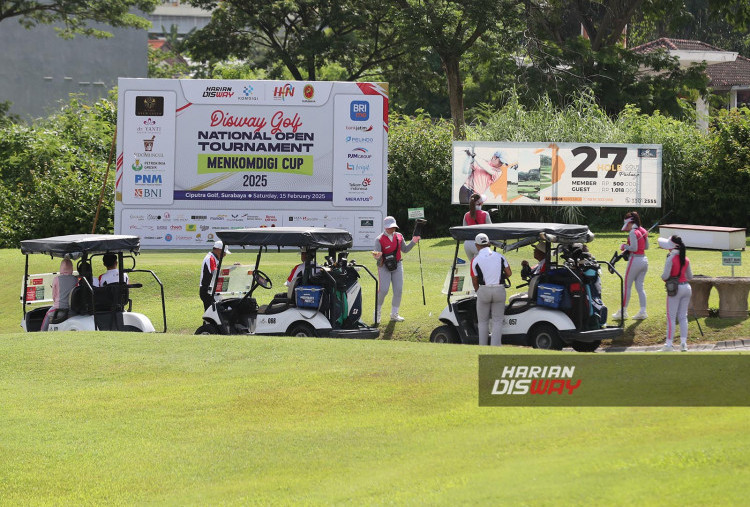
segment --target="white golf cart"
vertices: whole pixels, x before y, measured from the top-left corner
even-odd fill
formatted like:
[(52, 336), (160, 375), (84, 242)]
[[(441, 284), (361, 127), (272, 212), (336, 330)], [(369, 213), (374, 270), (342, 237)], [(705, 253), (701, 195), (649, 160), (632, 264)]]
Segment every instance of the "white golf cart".
[[(79, 234), (21, 241), (21, 251), (26, 257), (21, 299), (24, 315), (21, 325), (26, 332), (41, 331), (43, 320), (52, 303), (52, 282), (57, 273), (29, 274), (29, 254), (42, 254), (57, 258), (67, 258), (77, 260), (76, 267), (79, 281), (70, 294), (69, 308), (55, 310), (49, 320), (48, 331), (117, 331), (154, 332), (155, 328), (148, 317), (140, 313), (132, 312), (132, 302), (130, 298), (130, 289), (143, 287), (140, 283), (125, 283), (123, 273), (149, 272), (161, 287), (161, 296), (164, 333), (167, 328), (163, 285), (153, 271), (136, 269), (135, 257), (139, 252), (140, 238), (136, 236)], [(92, 259), (99, 258), (107, 253), (116, 254), (120, 281), (101, 287), (93, 287), (92, 268)], [(129, 268), (124, 268), (124, 258), (133, 262)], [(30, 306), (36, 306), (30, 310), (26, 308)]]
[[(347, 231), (339, 229), (290, 227), (274, 227), (227, 230), (215, 232), (226, 248), (258, 246), (258, 252), (253, 266), (222, 267), (222, 259), (217, 268), (217, 276), (211, 289), (215, 301), (203, 314), (203, 325), (197, 329), (196, 334), (251, 334), (331, 337), (344, 338), (378, 338), (379, 330), (362, 323), (362, 295), (358, 270), (364, 269), (375, 282), (377, 291), (377, 279), (367, 268), (347, 258), (347, 251), (352, 245), (352, 237)], [(253, 294), (257, 288), (272, 289), (272, 283), (269, 277), (259, 270), (262, 252), (269, 247), (298, 247), (306, 252), (305, 266), (300, 276), (290, 282), (287, 292), (276, 294), (269, 303), (259, 306)], [(316, 264), (316, 254), (319, 249), (328, 249), (328, 254), (323, 265)]]
[[(615, 338), (623, 334), (623, 321), (616, 327), (607, 326), (607, 308), (601, 302), (601, 265), (607, 265), (610, 272), (620, 277), (620, 290), (622, 296), (623, 280), (610, 263), (596, 260), (586, 251), (584, 244), (594, 239), (587, 226), (550, 223), (501, 223), (482, 225), (451, 227), (450, 234), (457, 241), (452, 270), (456, 274), (459, 246), (466, 240), (473, 240), (479, 232), (487, 234), (493, 244), (507, 251), (538, 242), (545, 243), (547, 270), (531, 279), (528, 293), (509, 298), (504, 317), (502, 343), (532, 346), (536, 348), (561, 350), (566, 344), (580, 352), (593, 352), (603, 340)], [(448, 304), (439, 317), (443, 324), (434, 330), (430, 337), (430, 342), (478, 344), (478, 338), (475, 294), (453, 297), (452, 292), (457, 283), (448, 283)]]

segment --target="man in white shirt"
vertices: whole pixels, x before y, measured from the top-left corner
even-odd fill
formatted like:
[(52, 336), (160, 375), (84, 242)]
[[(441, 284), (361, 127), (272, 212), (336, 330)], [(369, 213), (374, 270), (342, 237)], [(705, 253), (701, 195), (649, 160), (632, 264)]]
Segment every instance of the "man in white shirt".
[[(97, 278), (92, 281), (95, 287), (103, 287), (110, 284), (119, 283), (119, 271), (117, 265), (117, 255), (112, 253), (107, 253), (102, 256), (103, 263), (107, 270)], [(127, 273), (123, 273), (123, 282), (128, 283), (128, 277)]]
[(512, 274), (509, 264), (503, 255), (490, 249), (490, 240), (486, 234), (481, 233), (476, 236), (475, 241), (478, 253), (471, 263), (471, 276), (473, 285), (477, 295), (476, 307), (478, 324), (479, 345), (489, 345), (489, 322), (492, 321), (491, 346), (501, 346), (502, 325), (505, 309), (506, 294), (504, 280), (509, 278)]

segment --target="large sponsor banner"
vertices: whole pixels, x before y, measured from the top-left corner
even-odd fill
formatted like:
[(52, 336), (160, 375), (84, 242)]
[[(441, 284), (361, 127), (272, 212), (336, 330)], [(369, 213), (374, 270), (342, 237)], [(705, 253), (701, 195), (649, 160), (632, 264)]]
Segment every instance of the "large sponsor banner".
[(387, 209), (387, 154), (388, 108), (387, 85), (373, 83), (212, 80), (119, 79), (115, 233), (140, 235), (143, 248), (202, 248), (215, 240), (215, 229), (290, 226), (338, 227), (352, 232), (355, 247), (370, 247), (379, 232)]
[(487, 204), (528, 205), (654, 207), (661, 207), (662, 145), (612, 144), (472, 142), (453, 142), (452, 187), (452, 204), (468, 204), (472, 193), (486, 194)]

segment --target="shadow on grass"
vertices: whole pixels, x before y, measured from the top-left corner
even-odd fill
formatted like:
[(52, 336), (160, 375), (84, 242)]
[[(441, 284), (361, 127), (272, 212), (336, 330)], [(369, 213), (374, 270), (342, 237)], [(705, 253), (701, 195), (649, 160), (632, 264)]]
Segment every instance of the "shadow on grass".
[(635, 342), (635, 335), (638, 328), (642, 323), (642, 320), (634, 320), (630, 322), (625, 321), (624, 332), (622, 336), (612, 340), (611, 345), (614, 346), (624, 346), (626, 347), (633, 346)]
[(396, 323), (395, 321), (389, 320), (387, 325), (382, 329), (382, 321), (380, 325), (381, 329), (381, 334), (380, 338), (384, 340), (391, 340), (393, 335)]
[[(714, 318), (708, 317), (708, 318), (703, 319), (705, 327), (716, 330), (726, 329), (743, 323), (747, 318)], [(694, 317), (689, 316), (689, 320), (694, 320)]]

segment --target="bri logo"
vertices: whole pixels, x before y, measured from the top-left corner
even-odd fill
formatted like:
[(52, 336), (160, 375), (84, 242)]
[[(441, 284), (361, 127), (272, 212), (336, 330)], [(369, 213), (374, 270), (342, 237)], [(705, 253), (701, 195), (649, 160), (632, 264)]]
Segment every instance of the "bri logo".
[(356, 121), (365, 121), (369, 120), (369, 102), (365, 101), (352, 101), (350, 107), (350, 116), (351, 120)]

